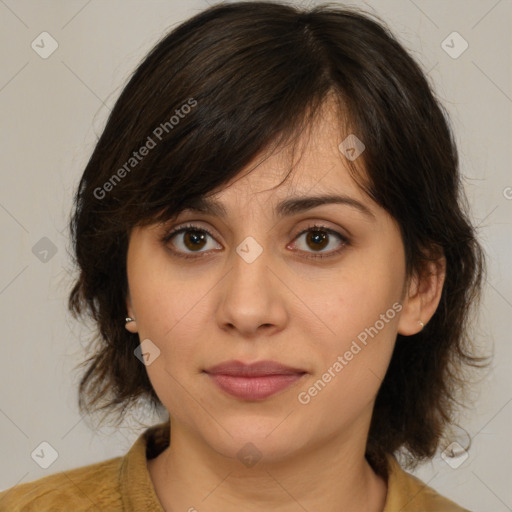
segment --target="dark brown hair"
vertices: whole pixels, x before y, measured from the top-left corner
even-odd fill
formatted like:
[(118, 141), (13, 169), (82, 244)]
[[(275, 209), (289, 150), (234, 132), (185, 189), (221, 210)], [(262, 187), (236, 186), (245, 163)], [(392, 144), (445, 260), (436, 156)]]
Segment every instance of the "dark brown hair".
[(398, 335), (391, 362), (377, 396), (367, 444), (367, 456), (379, 473), (385, 474), (385, 456), (404, 448), (410, 454), (408, 465), (433, 456), (448, 425), (452, 422), (459, 389), (466, 383), (465, 368), (479, 366), (484, 358), (476, 357), (468, 333), (469, 310), (478, 302), (485, 261), (469, 220), (459, 172), (457, 151), (446, 114), (421, 69), (380, 20), (372, 15), (330, 4), (307, 9), (271, 2), (238, 2), (210, 7), (177, 27), (160, 41), (139, 66), (119, 96), (80, 181), (70, 226), (79, 275), (69, 297), (69, 308), (75, 315), (90, 314), (99, 326), (92, 355), (82, 365), (87, 366), (79, 386), (79, 404), (81, 412), (118, 411), (121, 417), (139, 397), (157, 408), (162, 406), (151, 385), (145, 368), (134, 355), (139, 336), (125, 331), (127, 289), (126, 256), (130, 231), (133, 227), (168, 220), (199, 197), (228, 182), (264, 150), (291, 142), (310, 125), (329, 97), (335, 97), (348, 129), (340, 135), (340, 143), (349, 133), (348, 126), (367, 147), (358, 160), (364, 164), (365, 174), (353, 167), (354, 177), (363, 189), (398, 222), (404, 243), (408, 275), (423, 268), (441, 249), (446, 259), (446, 278), (439, 307), (421, 333), (408, 338)]

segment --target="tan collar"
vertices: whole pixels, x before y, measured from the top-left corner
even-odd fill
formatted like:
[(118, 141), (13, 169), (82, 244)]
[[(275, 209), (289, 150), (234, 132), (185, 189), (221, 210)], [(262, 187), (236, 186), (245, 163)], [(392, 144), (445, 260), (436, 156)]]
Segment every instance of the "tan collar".
[[(164, 512), (156, 494), (147, 466), (147, 460), (155, 457), (169, 445), (169, 421), (151, 427), (142, 433), (122, 460), (119, 477), (119, 485), (124, 507), (127, 512)], [(387, 495), (383, 512), (423, 512), (431, 510), (438, 512), (469, 512), (439, 494), (419, 479), (403, 470), (397, 461), (393, 456), (387, 456), (389, 470)]]

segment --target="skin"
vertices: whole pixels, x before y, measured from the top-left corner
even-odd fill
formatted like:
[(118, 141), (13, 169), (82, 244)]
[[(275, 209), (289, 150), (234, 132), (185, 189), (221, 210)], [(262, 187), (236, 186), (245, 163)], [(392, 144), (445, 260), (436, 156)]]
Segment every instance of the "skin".
[[(201, 213), (184, 213), (172, 224), (133, 228), (126, 261), (129, 289), (126, 312), (137, 321), (127, 324), (127, 329), (156, 344), (161, 354), (146, 368), (152, 385), (171, 418), (171, 445), (147, 465), (158, 498), (167, 512), (193, 510), (223, 511), (272, 510), (277, 512), (306, 510), (382, 512), (388, 484), (376, 474), (363, 456), (375, 398), (391, 357), (397, 333), (411, 335), (421, 330), (419, 320), (426, 324), (438, 305), (444, 279), (443, 263), (430, 269), (429, 277), (406, 276), (404, 248), (397, 223), (362, 191), (349, 176), (346, 157), (337, 149), (341, 141), (334, 109), (327, 109), (304, 144), (305, 149), (291, 178), (276, 188), (291, 165), (287, 151), (276, 152), (247, 174), (243, 173), (213, 195), (229, 210), (226, 219)], [(248, 401), (229, 396), (215, 386), (203, 370), (221, 362), (235, 359), (247, 362), (273, 360), (308, 372), (297, 383), (262, 401)], [(403, 307), (307, 405), (298, 402), (298, 394), (309, 389), (365, 329), (371, 326), (397, 302)], [(342, 193), (360, 201), (375, 215), (367, 216), (349, 205), (328, 204), (284, 218), (275, 217), (274, 207), (282, 198)], [(190, 222), (213, 233), (197, 250), (185, 245), (183, 233), (163, 245), (159, 238), (169, 229)], [(315, 221), (350, 238), (345, 247), (334, 234), (323, 249), (300, 234)], [(247, 236), (253, 237), (264, 250), (254, 262), (248, 264), (235, 250)], [(243, 464), (236, 453), (250, 441), (262, 457), (252, 468)], [(320, 260), (307, 259), (308, 255), (342, 248), (338, 255)], [(188, 260), (173, 254), (170, 248), (191, 254), (203, 251), (206, 257)]]

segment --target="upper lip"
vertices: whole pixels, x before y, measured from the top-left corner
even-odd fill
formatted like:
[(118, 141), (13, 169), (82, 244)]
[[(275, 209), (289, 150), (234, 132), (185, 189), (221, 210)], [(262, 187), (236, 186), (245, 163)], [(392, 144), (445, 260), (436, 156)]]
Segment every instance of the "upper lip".
[(211, 367), (205, 370), (206, 373), (213, 374), (221, 374), (235, 376), (242, 376), (252, 377), (272, 375), (284, 375), (301, 374), (306, 373), (304, 370), (287, 366), (277, 362), (268, 360), (260, 361), (248, 364), (240, 361), (233, 360), (224, 362)]

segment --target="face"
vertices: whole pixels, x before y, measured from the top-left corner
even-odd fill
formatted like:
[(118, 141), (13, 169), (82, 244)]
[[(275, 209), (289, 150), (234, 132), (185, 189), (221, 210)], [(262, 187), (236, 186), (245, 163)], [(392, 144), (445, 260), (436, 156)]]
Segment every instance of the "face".
[[(291, 178), (280, 184), (291, 163), (284, 150), (273, 155), (248, 174), (241, 176), (210, 196), (224, 207), (226, 215), (185, 210), (172, 223), (132, 229), (127, 257), (127, 270), (129, 287), (128, 314), (137, 320), (128, 326), (144, 340), (152, 362), (145, 367), (154, 388), (173, 421), (214, 451), (233, 458), (246, 443), (252, 442), (267, 460), (279, 460), (289, 454), (318, 447), (333, 439), (365, 443), (375, 397), (388, 366), (404, 311), (402, 292), (405, 282), (405, 255), (398, 226), (388, 214), (362, 192), (350, 177), (345, 157), (338, 149), (341, 140), (333, 118), (326, 114), (312, 132)], [(274, 376), (247, 377), (212, 373), (213, 366), (232, 361), (247, 363), (272, 361), (293, 369)], [(348, 199), (344, 202), (321, 204), (309, 209), (279, 210), (283, 201), (334, 194)], [(193, 226), (173, 235), (169, 233), (185, 226)]]

